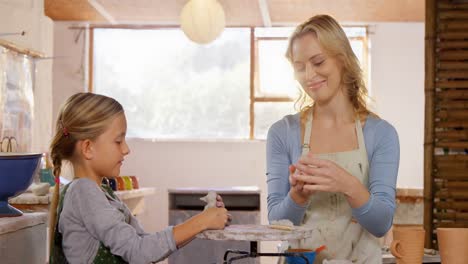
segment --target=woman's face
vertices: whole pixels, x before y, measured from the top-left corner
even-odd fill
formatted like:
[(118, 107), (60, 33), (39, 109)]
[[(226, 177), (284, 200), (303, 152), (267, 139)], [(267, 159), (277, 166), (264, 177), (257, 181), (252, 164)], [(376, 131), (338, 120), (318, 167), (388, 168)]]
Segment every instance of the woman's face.
[(292, 62), (296, 79), (301, 85), (305, 92), (317, 103), (330, 101), (341, 89), (341, 79), (342, 69), (341, 65), (337, 59), (326, 54), (323, 50), (314, 33), (308, 33), (294, 40), (292, 46)]

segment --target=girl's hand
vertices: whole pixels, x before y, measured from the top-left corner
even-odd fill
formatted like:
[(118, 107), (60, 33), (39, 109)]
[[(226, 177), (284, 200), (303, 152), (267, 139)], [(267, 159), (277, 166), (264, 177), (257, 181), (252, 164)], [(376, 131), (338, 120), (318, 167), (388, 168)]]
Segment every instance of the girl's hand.
[[(225, 205), (221, 196), (219, 195), (217, 195), (216, 200), (217, 200), (216, 203), (216, 207), (221, 208), (225, 208)], [(228, 213), (228, 221), (227, 225), (231, 223), (232, 219), (232, 215)]]
[(209, 208), (200, 213), (201, 221), (204, 225), (204, 230), (215, 229), (224, 229), (224, 228), (229, 222), (229, 216), (228, 211), (224, 208)]
[(225, 205), (221, 196), (219, 195), (217, 195), (216, 200), (216, 207), (220, 208), (224, 208), (225, 206)]
[(192, 217), (186, 221), (181, 224), (174, 226), (173, 231), (174, 239), (178, 248), (182, 247), (195, 238), (196, 235), (201, 232), (208, 229), (222, 229), (226, 226), (229, 221), (230, 217), (225, 208), (219, 208), (213, 207), (207, 209), (200, 213)]
[(303, 205), (307, 203), (310, 197), (313, 193), (313, 191), (310, 191), (303, 188), (304, 186), (304, 182), (296, 179), (295, 174), (301, 172), (297, 171), (296, 172), (296, 168), (294, 165), (290, 165), (289, 168), (290, 175), (289, 176), (289, 180), (291, 188), (290, 191), (291, 198), (298, 204)]

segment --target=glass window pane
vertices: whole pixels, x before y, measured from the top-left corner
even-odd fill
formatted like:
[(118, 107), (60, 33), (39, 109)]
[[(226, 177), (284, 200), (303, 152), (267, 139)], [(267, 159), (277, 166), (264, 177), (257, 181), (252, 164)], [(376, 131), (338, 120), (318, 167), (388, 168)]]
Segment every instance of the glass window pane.
[(295, 27), (262, 27), (260, 28), (255, 28), (255, 37), (288, 37), (292, 34), (295, 29)]
[[(255, 31), (255, 37), (290, 37), (290, 35), (294, 32), (295, 28), (296, 27), (272, 27), (270, 28), (256, 28)], [(355, 37), (366, 36), (367, 27), (357, 26), (343, 26), (345, 33), (348, 37)]]
[(108, 29), (96, 29), (94, 37), (94, 92), (114, 97), (122, 103), (125, 109), (128, 121), (128, 136), (142, 138), (249, 138), (249, 110), (250, 32), (248, 28), (229, 28), (216, 40), (208, 45), (199, 45), (192, 42), (178, 29), (151, 30)]
[(343, 28), (345, 32), (345, 34), (349, 37), (359, 37), (366, 36), (367, 27), (356, 27), (344, 26)]
[(363, 61), (364, 57), (363, 42), (362, 40), (351, 40), (350, 43), (353, 50), (355, 54), (359, 60), (362, 68), (363, 64), (364, 66)]
[(293, 114), (297, 112), (294, 108), (294, 102), (256, 102), (254, 106), (255, 115), (255, 119), (254, 126), (255, 126), (254, 137), (257, 139), (266, 139), (267, 134), (269, 129), (272, 124), (279, 120), (286, 115)]
[(297, 83), (294, 78), (293, 70), (289, 62), (284, 56), (287, 46), (287, 40), (266, 40), (258, 42), (259, 74), (259, 86), (256, 90), (255, 97), (263, 97), (267, 96), (274, 97), (289, 97), (294, 98), (298, 96), (298, 90)]

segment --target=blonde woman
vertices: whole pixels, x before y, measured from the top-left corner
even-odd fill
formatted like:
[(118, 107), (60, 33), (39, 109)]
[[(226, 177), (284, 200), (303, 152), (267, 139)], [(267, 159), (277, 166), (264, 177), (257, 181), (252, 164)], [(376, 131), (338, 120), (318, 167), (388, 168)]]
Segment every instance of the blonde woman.
[(125, 156), (131, 153), (125, 139), (127, 125), (123, 107), (115, 100), (106, 96), (89, 93), (80, 93), (72, 96), (67, 100), (60, 111), (56, 125), (56, 133), (51, 144), (51, 156), (53, 161), (55, 178), (59, 179), (63, 159), (70, 161), (73, 165), (75, 179), (64, 187), (60, 197), (57, 183), (51, 208), (50, 225), (51, 248), (50, 263), (150, 263), (160, 261), (194, 238), (197, 233), (207, 229), (223, 229), (228, 221), (228, 214), (219, 196), (217, 204), (218, 208), (210, 208), (179, 225), (151, 234), (145, 232), (127, 207), (114, 194), (110, 188), (101, 184), (103, 177), (118, 176)]
[(298, 114), (286, 116), (272, 125), (268, 133), (267, 144), (268, 217), (270, 221), (284, 219), (288, 219), (296, 225), (306, 225), (314, 230), (312, 237), (290, 246), (305, 248), (316, 248), (325, 244), (328, 248), (319, 254), (316, 264), (325, 259), (344, 259), (358, 263), (381, 263), (381, 249), (378, 238), (384, 235), (391, 227), (395, 208), (395, 190), (399, 161), (399, 142), (397, 133), (392, 125), (375, 115), (367, 108), (366, 101), (367, 92), (358, 60), (354, 54), (345, 33), (336, 20), (327, 15), (317, 15), (298, 26), (290, 38), (286, 56), (294, 69), (295, 78), (301, 86), (303, 94), (299, 101), (301, 108)]

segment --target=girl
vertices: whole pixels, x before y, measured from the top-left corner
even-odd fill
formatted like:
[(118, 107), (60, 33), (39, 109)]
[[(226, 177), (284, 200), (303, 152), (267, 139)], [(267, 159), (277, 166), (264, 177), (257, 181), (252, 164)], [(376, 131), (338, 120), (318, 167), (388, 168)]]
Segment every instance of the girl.
[(76, 178), (63, 189), (59, 200), (59, 184), (56, 185), (51, 208), (50, 224), (51, 252), (50, 263), (147, 263), (159, 261), (167, 257), (179, 247), (190, 241), (197, 234), (207, 229), (223, 229), (228, 221), (228, 214), (220, 198), (217, 205), (223, 208), (210, 208), (181, 224), (154, 234), (146, 233), (124, 204), (115, 196), (110, 188), (101, 185), (103, 177), (118, 176), (124, 157), (130, 153), (125, 137), (127, 128), (126, 120), (123, 108), (116, 100), (105, 96), (89, 93), (78, 93), (68, 99), (60, 111), (56, 125), (56, 133), (51, 144), (51, 155), (54, 167), (54, 175), (58, 180), (63, 159), (72, 162)]
[(319, 254), (316, 263), (322, 263), (322, 259), (346, 259), (355, 263), (366, 263), (377, 264), (382, 262), (380, 242), (377, 238), (383, 236), (391, 228), (395, 207), (395, 192), (399, 161), (399, 143), (397, 133), (393, 126), (370, 111), (366, 104), (367, 92), (357, 57), (354, 55), (347, 37), (337, 21), (328, 15), (317, 15), (297, 27), (290, 39), (286, 56), (293, 66), (295, 77), (303, 89), (302, 98), (298, 101), (301, 106), (300, 113), (287, 116), (271, 126), (267, 139), (268, 208), (269, 220), (288, 219), (297, 225), (305, 225), (314, 230), (312, 237), (301, 242), (298, 246), (304, 248), (316, 248), (324, 244), (328, 247)]

